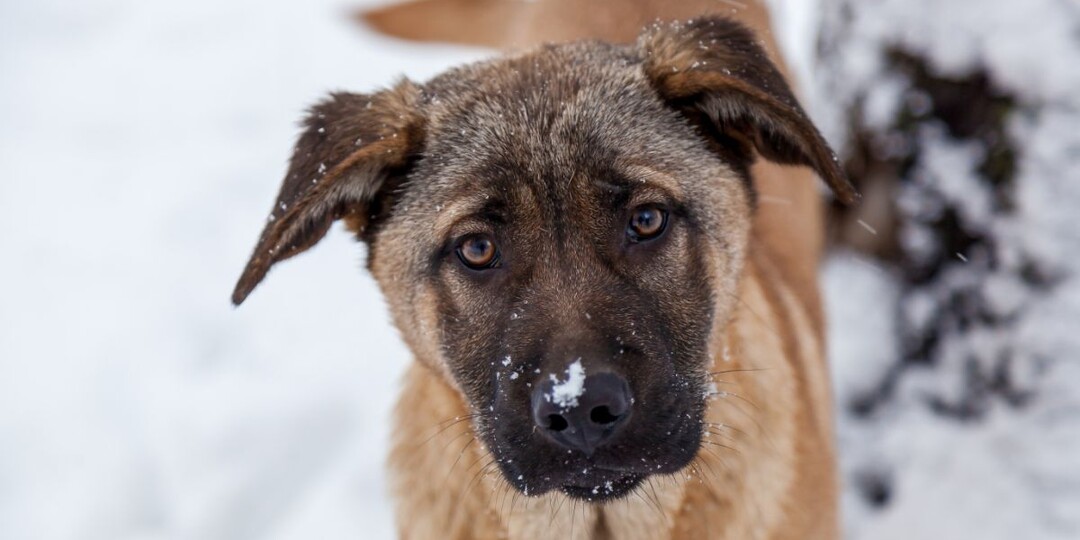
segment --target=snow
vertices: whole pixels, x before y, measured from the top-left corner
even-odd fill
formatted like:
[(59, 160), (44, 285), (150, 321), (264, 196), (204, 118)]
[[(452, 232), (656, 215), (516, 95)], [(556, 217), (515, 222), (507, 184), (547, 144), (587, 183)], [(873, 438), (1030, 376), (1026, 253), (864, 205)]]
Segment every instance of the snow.
[(555, 383), (545, 397), (549, 402), (553, 402), (565, 410), (577, 407), (578, 403), (578, 398), (584, 394), (585, 390), (584, 386), (586, 378), (585, 370), (581, 363), (581, 359), (579, 358), (568, 366), (566, 372), (567, 378), (561, 382), (554, 373), (549, 375), (550, 380)]
[[(1019, 150), (1012, 209), (1000, 207), (975, 168), (985, 155), (981, 144), (951, 136), (942, 125), (927, 123), (918, 128), (919, 155), (897, 201), (904, 220), (900, 243), (915, 262), (930, 260), (941, 250), (930, 222), (947, 207), (956, 209), (963, 227), (993, 240), (961, 252), (945, 252), (951, 260), (929, 284), (903, 284), (895, 271), (851, 253), (834, 254), (825, 267), (824, 284), (830, 323), (830, 359), (834, 367), (843, 476), (846, 536), (861, 539), (917, 538), (1046, 539), (1080, 538), (1080, 335), (1074, 330), (1080, 318), (1080, 233), (1074, 222), (1080, 198), (1080, 97), (1075, 90), (1080, 82), (1079, 8), (1075, 2), (1048, 0), (1022, 2), (971, 0), (820, 0), (819, 15), (827, 28), (809, 87), (813, 111), (831, 140), (842, 148), (849, 137), (848, 110), (861, 105), (861, 128), (890, 137), (898, 104), (925, 115), (927, 96), (909, 90), (879, 52), (894, 47), (929, 60), (933, 75), (960, 79), (975, 70), (986, 70), (996, 87), (1017, 100), (1004, 131)], [(927, 365), (903, 364), (897, 345), (901, 330), (917, 335), (930, 328), (940, 333), (934, 363)], [(976, 399), (988, 376), (1006, 380), (1013, 398)], [(959, 298), (992, 318), (961, 323), (949, 314)], [(968, 403), (982, 406), (973, 414), (944, 413), (935, 409)], [(868, 416), (857, 405), (869, 392), (880, 402)], [(807, 36), (801, 45), (813, 48), (817, 37)], [(1030, 278), (1028, 267), (1050, 278)]]
[[(77, 539), (394, 538), (384, 463), (397, 382), (409, 360), (374, 283), (362, 269), (363, 249), (337, 228), (312, 252), (281, 265), (239, 310), (227, 298), (267, 216), (304, 108), (330, 90), (372, 91), (402, 74), (421, 81), (449, 66), (487, 56), (486, 50), (412, 45), (379, 37), (351, 23), (347, 13), (365, 1), (257, 2), (253, 0), (154, 2), (127, 0), (0, 2), (0, 369), (0, 539)], [(968, 252), (943, 279), (944, 288), (971, 287), (983, 291), (993, 310), (1018, 320), (1006, 335), (984, 331), (952, 336), (943, 365), (910, 371), (901, 379), (890, 403), (871, 418), (857, 418), (844, 405), (871, 392), (896, 363), (895, 323), (933, 325), (939, 290), (902, 298), (893, 272), (852, 253), (832, 256), (824, 274), (839, 417), (846, 529), (850, 538), (1077, 538), (1080, 525), (1080, 312), (1080, 233), (1074, 222), (1080, 199), (1080, 70), (1076, 4), (1065, 0), (992, 1), (860, 0), (852, 25), (857, 31), (836, 65), (814, 63), (815, 27), (837, 15), (831, 1), (774, 0), (782, 9), (778, 29), (813, 106), (809, 108), (837, 144), (847, 138), (839, 111), (865, 90), (868, 122), (887, 123), (903, 89), (883, 72), (876, 46), (887, 40), (928, 54), (944, 74), (986, 65), (1005, 89), (1021, 97), (1024, 113), (1010, 120), (1009, 134), (1024, 145), (1013, 216), (993, 215), (968, 175), (977, 151), (937, 133), (926, 134), (940, 144), (926, 163), (928, 179), (946, 179), (941, 191), (999, 239), (1000, 272), (972, 275), (981, 255)], [(927, 409), (925, 396), (949, 397), (963, 388), (966, 357), (983, 363), (1005, 345), (1022, 353), (1008, 367), (1010, 379), (1038, 396), (1021, 409), (997, 403), (976, 423), (944, 418)], [(1026, 256), (1052, 270), (1054, 289), (1035, 295), (1011, 273)], [(586, 377), (579, 363), (560, 384), (560, 399), (576, 403)], [(873, 507), (864, 494), (882, 483), (889, 486), (888, 504)], [(931, 242), (916, 228), (905, 232), (905, 243)]]
[[(829, 336), (832, 375), (837, 401), (845, 403), (862, 398), (876, 389), (875, 384), (886, 376), (886, 370), (896, 359), (899, 346), (895, 333), (894, 313), (887, 309), (866, 309), (865, 300), (872, 299), (884, 306), (894, 306), (898, 300), (897, 280), (887, 271), (852, 253), (836, 253), (826, 263), (822, 283), (831, 332)], [(853, 339), (847, 334), (853, 326), (860, 330), (860, 339)]]
[(319, 538), (394, 538), (384, 474), (390, 412), (408, 355), (391, 324), (380, 294), (362, 267), (363, 249), (336, 228), (313, 252), (282, 264), (239, 310), (231, 307), (228, 296), (273, 203), (303, 109), (331, 89), (373, 90), (403, 74), (422, 80), (451, 65), (489, 55), (476, 49), (414, 46), (374, 36), (348, 20), (351, 1), (272, 2), (191, 0), (182, 2), (18, 0), (0, 3), (0, 357), (0, 537), (6, 540)]

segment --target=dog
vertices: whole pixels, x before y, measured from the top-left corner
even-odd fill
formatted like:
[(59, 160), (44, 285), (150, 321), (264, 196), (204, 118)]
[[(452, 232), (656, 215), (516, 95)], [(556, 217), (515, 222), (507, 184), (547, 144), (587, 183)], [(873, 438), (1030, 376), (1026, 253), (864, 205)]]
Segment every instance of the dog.
[[(835, 538), (838, 534), (831, 399), (823, 348), (824, 319), (815, 283), (824, 227), (814, 173), (845, 203), (858, 198), (828, 146), (798, 103), (770, 46), (739, 20), (710, 14), (702, 3), (600, 2), (588, 10), (575, 3), (542, 0), (520, 6), (525, 19), (472, 32), (442, 22), (413, 36), (476, 42), (568, 40), (449, 70), (422, 85), (406, 80), (374, 93), (334, 93), (309, 109), (276, 203), (231, 299), (240, 305), (274, 264), (313, 247), (339, 219), (368, 246), (368, 265), (415, 360), (408, 368), (395, 416), (390, 464), (399, 535), (415, 539), (562, 538)], [(384, 31), (430, 8), (468, 18), (499, 2), (434, 1), (371, 14)], [(647, 22), (689, 10), (700, 16), (671, 22)], [(763, 7), (750, 3), (751, 24), (763, 25)], [(584, 10), (586, 21), (559, 26)]]

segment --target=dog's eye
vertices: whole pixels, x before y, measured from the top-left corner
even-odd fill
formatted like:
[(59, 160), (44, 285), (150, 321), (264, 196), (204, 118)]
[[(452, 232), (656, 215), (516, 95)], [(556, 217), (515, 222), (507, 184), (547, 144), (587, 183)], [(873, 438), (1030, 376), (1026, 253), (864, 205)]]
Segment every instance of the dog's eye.
[(475, 234), (467, 237), (462, 241), (457, 249), (457, 254), (460, 260), (469, 268), (477, 270), (491, 268), (498, 262), (498, 251), (494, 242), (489, 236), (482, 234)]
[(628, 226), (627, 233), (631, 241), (638, 242), (650, 240), (657, 238), (665, 231), (668, 217), (667, 212), (660, 208), (651, 205), (637, 208), (632, 212)]

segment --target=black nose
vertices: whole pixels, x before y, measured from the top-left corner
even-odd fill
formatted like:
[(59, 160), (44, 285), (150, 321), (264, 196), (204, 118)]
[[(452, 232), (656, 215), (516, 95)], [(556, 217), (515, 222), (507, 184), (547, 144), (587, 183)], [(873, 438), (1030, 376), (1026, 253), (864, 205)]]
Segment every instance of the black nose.
[(586, 376), (583, 385), (576, 387), (573, 380), (562, 383), (548, 379), (535, 388), (532, 397), (533, 418), (538, 429), (554, 442), (566, 448), (580, 450), (590, 455), (611, 438), (625, 423), (631, 412), (632, 399), (628, 383), (624, 378), (614, 373), (605, 372)]

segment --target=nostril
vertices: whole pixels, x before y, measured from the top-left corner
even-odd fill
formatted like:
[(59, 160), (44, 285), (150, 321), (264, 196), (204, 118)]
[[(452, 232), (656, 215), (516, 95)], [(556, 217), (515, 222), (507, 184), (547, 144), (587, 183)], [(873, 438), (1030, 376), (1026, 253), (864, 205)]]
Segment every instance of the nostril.
[(615, 373), (600, 371), (587, 377), (577, 392), (575, 402), (569, 403), (555, 400), (555, 387), (558, 382), (554, 376), (540, 381), (534, 386), (531, 396), (532, 422), (539, 434), (550, 442), (565, 449), (582, 451), (591, 456), (595, 450), (607, 444), (633, 416), (632, 409), (633, 399), (627, 379)]
[(551, 431), (560, 432), (568, 428), (568, 423), (566, 419), (562, 416), (557, 414), (549, 414), (548, 417), (548, 427)]
[(592, 409), (590, 413), (590, 417), (591, 421), (597, 424), (606, 425), (616, 422), (620, 417), (617, 415), (612, 414), (608, 406), (599, 406)]

